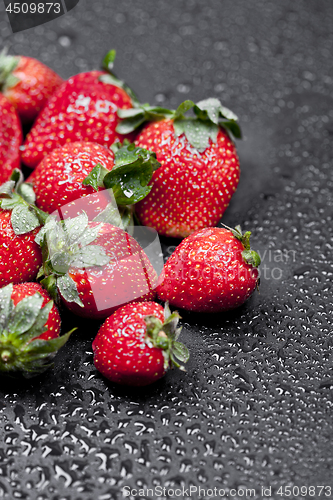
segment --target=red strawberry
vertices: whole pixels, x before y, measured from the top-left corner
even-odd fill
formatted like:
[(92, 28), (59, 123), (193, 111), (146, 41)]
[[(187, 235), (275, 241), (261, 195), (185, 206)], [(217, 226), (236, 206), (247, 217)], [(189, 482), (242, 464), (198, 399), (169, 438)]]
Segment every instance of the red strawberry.
[(116, 141), (123, 140), (124, 136), (116, 132), (116, 127), (120, 120), (117, 115), (117, 109), (132, 108), (132, 98), (129, 89), (121, 82), (111, 75), (104, 71), (92, 71), (74, 76), (64, 83), (50, 99), (36, 121), (25, 141), (22, 159), (27, 166), (35, 168), (42, 159), (53, 150), (69, 142), (86, 141), (98, 143), (107, 147), (111, 146)]
[(0, 288), (10, 283), (19, 283), (30, 280), (35, 278), (42, 263), (42, 257), (41, 250), (35, 240), (40, 228), (40, 220), (37, 216), (32, 205), (34, 197), (30, 187), (22, 183), (23, 178), (22, 174), (19, 170), (15, 170), (12, 175), (12, 180), (8, 181), (0, 187)]
[(176, 366), (184, 370), (175, 359), (176, 356), (181, 362), (187, 362), (189, 355), (187, 348), (177, 340), (181, 330), (177, 325), (179, 317), (178, 313), (171, 314), (167, 305), (165, 311), (159, 304), (152, 302), (129, 304), (118, 310), (103, 323), (92, 345), (94, 353), (94, 363), (97, 369), (107, 378), (113, 382), (125, 385), (138, 386), (144, 386), (152, 383), (161, 378), (171, 366)]
[[(185, 101), (175, 112), (157, 107), (144, 106), (130, 110), (119, 110), (118, 115), (126, 119), (116, 128), (122, 132), (128, 132), (146, 120), (155, 121), (145, 127), (135, 141), (138, 146), (148, 148), (156, 153), (156, 158), (163, 165), (154, 175), (151, 183), (152, 189), (149, 195), (136, 206), (136, 213), (143, 224), (154, 228), (162, 235), (176, 237), (184, 237), (201, 228), (216, 225), (226, 209), (239, 181), (239, 163), (234, 144), (227, 133), (227, 129), (237, 137), (240, 137), (240, 130), (236, 122), (237, 118), (231, 111), (223, 107), (217, 99), (208, 99), (195, 105), (192, 101)], [(187, 118), (183, 115), (193, 106), (196, 117)]]
[(19, 148), (22, 142), (22, 136), (21, 125), (17, 113), (6, 97), (0, 95), (0, 176), (0, 184), (6, 182), (10, 177), (13, 170), (20, 167), (20, 153)]
[[(156, 155), (133, 145), (121, 147), (115, 153), (96, 143), (82, 142), (75, 142), (56, 149), (43, 159), (27, 180), (27, 182), (31, 182), (36, 195), (36, 205), (41, 209), (50, 213), (63, 206), (62, 218), (74, 217), (85, 210), (90, 220), (99, 215), (111, 203), (120, 205), (119, 211), (124, 215), (132, 211), (125, 206), (134, 204), (148, 194), (151, 188), (147, 186), (155, 169), (160, 165), (156, 160)], [(115, 189), (113, 194), (105, 190), (106, 187)], [(95, 193), (103, 189), (105, 193)]]
[(127, 233), (118, 227), (107, 224), (88, 221), (88, 216), (84, 213), (76, 218), (56, 222), (51, 216), (35, 240), (42, 246), (44, 258), (44, 278), (41, 283), (49, 290), (52, 296), (56, 298), (58, 294), (68, 309), (81, 316), (92, 318), (105, 318), (121, 306), (129, 302), (141, 300), (152, 300), (155, 295), (154, 289), (157, 285), (157, 275), (140, 245)]
[(60, 337), (60, 316), (58, 310), (46, 292), (38, 283), (22, 283), (14, 286), (10, 284), (0, 289), (0, 372), (10, 375), (20, 373), (27, 378), (40, 374), (50, 367), (53, 359), (58, 350), (65, 344), (72, 332)]
[(160, 299), (169, 301), (171, 305), (191, 311), (204, 312), (217, 312), (224, 311), (238, 307), (248, 299), (258, 284), (258, 272), (257, 267), (260, 263), (260, 258), (258, 254), (250, 249), (249, 239), (252, 232), (247, 231), (243, 236), (241, 229), (238, 225), (234, 230), (227, 228), (205, 228), (194, 233), (181, 243), (165, 264), (157, 291)]
[(0, 87), (1, 91), (10, 101), (16, 108), (23, 123), (28, 123), (35, 119), (50, 97), (64, 80), (48, 67), (36, 59), (24, 56), (9, 56), (3, 51), (0, 55)]

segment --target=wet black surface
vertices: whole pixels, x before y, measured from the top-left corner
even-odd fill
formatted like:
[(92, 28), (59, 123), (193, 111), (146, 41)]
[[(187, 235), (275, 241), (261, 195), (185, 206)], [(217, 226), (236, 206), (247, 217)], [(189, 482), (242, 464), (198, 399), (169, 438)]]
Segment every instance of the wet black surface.
[[(78, 323), (80, 327), (57, 359), (54, 369), (35, 381), (19, 385), (1, 379), (0, 418), (0, 497), (44, 500), (105, 500), (122, 498), (122, 488), (184, 487), (222, 488), (232, 496), (232, 488), (244, 489), (232, 498), (245, 498), (245, 488), (257, 490), (255, 498), (262, 499), (261, 486), (272, 487), (272, 499), (288, 498), (277, 493), (280, 486), (304, 486), (302, 495), (295, 490), (289, 498), (329, 498), (329, 490), (309, 490), (309, 486), (333, 486), (332, 435), (333, 376), (332, 297), (333, 126), (332, 85), (333, 4), (330, 0), (230, 1), (93, 0), (82, 0), (74, 10), (54, 22), (12, 35), (1, 3), (1, 43), (9, 46), (10, 52), (38, 57), (66, 78), (75, 73), (95, 68), (108, 48), (117, 48), (116, 71), (137, 93), (142, 100), (174, 107), (187, 97), (196, 100), (215, 95), (239, 115), (245, 139), (237, 142), (242, 172), (241, 183), (222, 221), (228, 225), (240, 224), (253, 232), (253, 247), (259, 250), (263, 259), (260, 294), (256, 293), (243, 307), (233, 313), (207, 316), (183, 313), (183, 339), (193, 353), (186, 374), (171, 373), (150, 388), (132, 391), (109, 385), (93, 368), (91, 342), (99, 325), (67, 316), (63, 326), (66, 330)], [(207, 492), (192, 493), (193, 499), (210, 498)], [(164, 240), (166, 256), (176, 242)], [(150, 494), (143, 498), (159, 498)]]

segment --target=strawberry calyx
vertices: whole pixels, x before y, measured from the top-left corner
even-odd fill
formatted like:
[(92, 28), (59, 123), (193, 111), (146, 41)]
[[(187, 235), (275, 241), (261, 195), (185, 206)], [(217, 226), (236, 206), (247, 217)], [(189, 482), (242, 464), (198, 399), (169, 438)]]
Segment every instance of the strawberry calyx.
[(16, 235), (26, 234), (44, 223), (48, 216), (49, 215), (39, 209), (34, 205), (35, 199), (35, 194), (31, 184), (23, 182), (24, 180), (22, 172), (18, 169), (14, 169), (9, 181), (6, 182), (0, 186), (0, 207), (4, 210), (11, 210), (11, 225)]
[(237, 225), (234, 229), (227, 226), (224, 223), (223, 226), (231, 232), (235, 238), (236, 238), (241, 242), (244, 247), (242, 254), (243, 259), (245, 262), (253, 267), (257, 267), (261, 264), (261, 259), (259, 255), (256, 251), (252, 250), (251, 251), (250, 242), (251, 231), (246, 231), (243, 235), (240, 225)]
[(51, 299), (43, 308), (42, 306), (44, 299), (39, 293), (24, 298), (15, 306), (11, 297), (14, 285), (10, 284), (0, 289), (0, 372), (10, 375), (14, 375), (19, 372), (26, 378), (30, 378), (43, 372), (47, 369), (52, 366), (52, 362), (58, 350), (66, 343), (74, 329), (62, 336), (48, 340), (37, 338), (47, 330), (46, 324), (48, 320), (49, 314), (53, 306), (53, 302)]
[(19, 63), (20, 59), (18, 56), (13, 56), (7, 55), (7, 48), (4, 48), (0, 54), (0, 91), (4, 92), (8, 89), (13, 87), (20, 82), (20, 79), (13, 75), (13, 72), (17, 67)]
[(83, 303), (80, 299), (75, 282), (69, 275), (69, 270), (72, 266), (84, 269), (92, 267), (103, 267), (109, 263), (110, 259), (105, 253), (105, 249), (101, 246), (92, 244), (98, 237), (102, 224), (89, 225), (88, 217), (84, 211), (80, 216), (59, 221), (53, 216), (49, 216), (45, 224), (36, 236), (35, 241), (41, 247), (42, 251), (43, 264), (37, 276), (42, 285), (56, 302), (60, 301), (59, 292), (67, 302), (74, 302), (83, 307)]
[(138, 104), (139, 102), (137, 97), (133, 91), (125, 82), (121, 80), (116, 77), (112, 70), (113, 70), (114, 63), (116, 56), (116, 51), (112, 48), (105, 56), (102, 62), (102, 67), (107, 73), (100, 76), (98, 80), (106, 84), (110, 84), (122, 89), (128, 94), (131, 99), (133, 105)]
[(170, 367), (176, 367), (183, 371), (186, 371), (184, 367), (178, 362), (186, 363), (190, 356), (188, 349), (185, 345), (177, 341), (182, 329), (181, 327), (178, 327), (178, 323), (180, 316), (178, 312), (171, 313), (168, 303), (166, 303), (164, 311), (165, 319), (163, 324), (159, 319), (152, 315), (144, 317), (144, 320), (146, 324), (146, 331), (145, 342), (149, 347), (162, 349), (164, 358), (164, 369), (166, 370)]
[[(231, 110), (222, 105), (220, 101), (216, 98), (209, 98), (196, 103), (188, 99), (180, 104), (176, 110), (171, 110), (157, 106), (151, 106), (147, 103), (138, 105), (130, 109), (118, 109), (117, 114), (123, 120), (117, 125), (116, 132), (123, 134), (128, 134), (145, 123), (167, 119), (173, 120), (175, 135), (178, 136), (184, 134), (192, 146), (193, 146), (199, 151), (203, 151), (209, 146), (210, 142), (216, 143), (219, 129), (222, 127), (227, 130), (230, 135), (237, 139), (241, 139), (241, 130), (237, 122), (238, 118)], [(186, 112), (193, 110), (193, 116), (186, 116)]]

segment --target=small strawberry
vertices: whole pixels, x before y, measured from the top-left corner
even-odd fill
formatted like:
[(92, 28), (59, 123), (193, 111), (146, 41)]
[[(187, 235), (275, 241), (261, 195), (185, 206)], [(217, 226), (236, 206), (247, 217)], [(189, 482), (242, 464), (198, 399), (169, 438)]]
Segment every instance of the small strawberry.
[(48, 67), (36, 59), (24, 56), (8, 56), (5, 50), (0, 55), (0, 90), (6, 96), (16, 109), (23, 123), (28, 123), (33, 121), (37, 116), (48, 100), (55, 91), (62, 83), (64, 80)]
[(217, 312), (224, 311), (238, 307), (248, 299), (258, 284), (258, 267), (260, 263), (260, 257), (256, 252), (251, 250), (249, 240), (251, 232), (247, 231), (243, 235), (239, 225), (234, 230), (229, 228), (207, 228), (197, 231), (182, 241), (165, 264), (157, 290), (159, 298), (164, 301), (168, 300), (171, 305), (191, 311), (202, 312)]
[(43, 372), (52, 365), (52, 361), (57, 352), (67, 342), (71, 332), (60, 337), (60, 316), (58, 310), (44, 289), (38, 283), (24, 283), (15, 285), (10, 284), (0, 289), (0, 372), (9, 375), (21, 374), (28, 379)]
[[(46, 212), (50, 213), (63, 206), (62, 218), (77, 216), (83, 209), (91, 220), (105, 210), (113, 197), (124, 216), (128, 213), (127, 207), (139, 201), (150, 192), (151, 187), (147, 185), (151, 179), (154, 170), (160, 166), (156, 159), (156, 155), (133, 145), (125, 146), (114, 152), (96, 143), (82, 142), (73, 142), (54, 150), (46, 156), (28, 178), (27, 182), (32, 184), (36, 197), (36, 206)], [(112, 187), (114, 195), (108, 193), (93, 195), (96, 191), (104, 190)]]
[[(222, 105), (219, 100), (211, 98), (195, 104), (191, 101), (186, 101), (175, 111), (145, 105), (128, 110), (119, 110), (118, 115), (124, 119), (117, 127), (118, 132), (129, 133), (146, 121), (151, 121), (136, 138), (136, 145), (150, 150), (156, 153), (156, 158), (163, 165), (154, 175), (151, 183), (152, 189), (148, 196), (136, 206), (136, 212), (142, 224), (155, 228), (162, 235), (182, 238), (201, 228), (216, 225), (225, 211), (238, 184), (240, 172), (238, 159), (235, 146), (230, 137), (229, 132), (239, 139), (241, 134), (236, 115)], [(193, 107), (195, 117), (186, 117), (185, 113)]]
[(179, 317), (177, 312), (171, 314), (167, 304), (165, 310), (158, 304), (153, 302), (127, 304), (105, 320), (92, 344), (94, 354), (94, 363), (96, 367), (107, 379), (119, 384), (134, 386), (143, 386), (148, 385), (163, 377), (168, 369), (174, 366), (184, 370), (179, 364), (176, 358), (185, 363), (189, 360), (188, 350), (184, 345), (177, 341), (181, 328), (177, 328)]
[[(81, 73), (64, 82), (48, 102), (35, 122), (24, 143), (22, 157), (23, 163), (34, 169), (42, 159), (53, 150), (69, 142), (85, 141), (98, 143), (109, 148), (116, 141), (121, 141), (125, 138), (115, 130), (120, 120), (117, 115), (117, 110), (131, 108), (133, 103), (132, 98), (127, 87), (113, 76), (105, 71), (93, 71), (85, 73)], [(105, 67), (109, 68), (111, 63), (105, 63)]]
[(22, 134), (21, 125), (16, 111), (7, 98), (0, 94), (0, 176), (0, 184), (6, 182), (10, 177), (13, 170), (20, 167), (20, 152), (19, 148), (22, 142)]
[(10, 283), (19, 283), (30, 280), (35, 278), (42, 263), (42, 257), (41, 250), (35, 240), (35, 238), (39, 231), (41, 223), (41, 215), (37, 209), (33, 207), (34, 195), (30, 186), (23, 183), (23, 175), (19, 170), (15, 170), (12, 175), (11, 179), (0, 187), (0, 288)]
[(140, 300), (152, 300), (155, 295), (154, 289), (157, 285), (157, 275), (146, 255), (138, 243), (127, 233), (119, 228), (107, 223), (89, 222), (86, 213), (82, 214), (76, 217), (58, 221), (53, 217), (49, 217), (44, 227), (40, 231), (36, 238), (37, 243), (41, 245), (43, 254), (43, 266), (38, 278), (45, 276), (41, 282), (55, 300), (61, 299), (67, 308), (78, 315), (91, 318), (105, 318), (121, 306), (129, 302)]

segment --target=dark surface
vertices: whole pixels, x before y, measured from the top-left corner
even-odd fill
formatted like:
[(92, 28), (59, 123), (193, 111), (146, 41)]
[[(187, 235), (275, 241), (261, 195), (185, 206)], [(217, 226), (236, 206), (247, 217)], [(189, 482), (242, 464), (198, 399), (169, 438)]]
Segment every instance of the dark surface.
[[(215, 95), (239, 115), (245, 139), (237, 142), (242, 172), (240, 185), (222, 221), (229, 225), (239, 224), (253, 231), (252, 247), (261, 251), (264, 265), (260, 290), (243, 307), (231, 314), (205, 316), (183, 313), (183, 340), (193, 353), (186, 374), (173, 372), (150, 388), (132, 391), (110, 385), (93, 369), (91, 343), (98, 325), (84, 321), (57, 359), (54, 369), (35, 381), (19, 385), (1, 379), (0, 420), (0, 498), (107, 500), (122, 498), (121, 487), (194, 486), (205, 488), (255, 488), (259, 500), (262, 486), (271, 486), (273, 499), (288, 498), (275, 493), (280, 485), (333, 485), (332, 438), (333, 371), (332, 364), (332, 226), (333, 196), (332, 159), (333, 3), (329, 0), (230, 1), (82, 0), (72, 12), (45, 25), (12, 35), (1, 3), (0, 31), (4, 45), (9, 45), (10, 52), (39, 58), (66, 78), (75, 73), (95, 68), (108, 48), (117, 48), (116, 71), (137, 93), (142, 100), (174, 107), (187, 97), (196, 100)], [(66, 330), (78, 321), (72, 316), (63, 323)], [(173, 241), (165, 241), (166, 255), (172, 251)], [(328, 498), (317, 494), (301, 498)], [(207, 498), (193, 493), (192, 498)]]

